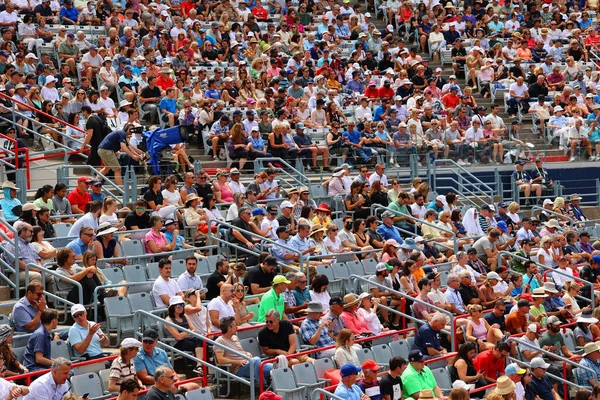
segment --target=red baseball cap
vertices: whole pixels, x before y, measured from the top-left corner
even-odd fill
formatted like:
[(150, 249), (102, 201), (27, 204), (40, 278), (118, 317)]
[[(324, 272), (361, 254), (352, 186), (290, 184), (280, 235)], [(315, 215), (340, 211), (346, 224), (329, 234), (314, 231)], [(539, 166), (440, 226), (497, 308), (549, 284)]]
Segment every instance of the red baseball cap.
[(184, 39), (183, 43), (189, 43), (192, 41), (189, 39)]
[(83, 182), (87, 183), (91, 183), (92, 180), (88, 177), (82, 176), (83, 177), (79, 177), (77, 181), (79, 183)]
[(374, 360), (368, 359), (370, 360), (365, 360), (362, 365), (362, 370), (371, 370), (376, 371), (380, 369), (381, 368)]
[(275, 393), (271, 391), (268, 391), (261, 393), (259, 397), (259, 400), (282, 400), (282, 396)]

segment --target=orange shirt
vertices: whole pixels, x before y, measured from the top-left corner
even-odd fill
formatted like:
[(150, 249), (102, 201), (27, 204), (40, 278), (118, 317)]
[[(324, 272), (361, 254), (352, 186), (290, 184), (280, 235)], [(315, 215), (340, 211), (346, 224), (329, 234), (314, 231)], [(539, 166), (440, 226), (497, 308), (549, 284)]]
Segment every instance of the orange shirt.
[(516, 334), (518, 333), (517, 329), (521, 329), (521, 332), (525, 332), (527, 324), (527, 320), (526, 316), (523, 316), (517, 312), (513, 312), (506, 317), (505, 322), (507, 331), (512, 334)]

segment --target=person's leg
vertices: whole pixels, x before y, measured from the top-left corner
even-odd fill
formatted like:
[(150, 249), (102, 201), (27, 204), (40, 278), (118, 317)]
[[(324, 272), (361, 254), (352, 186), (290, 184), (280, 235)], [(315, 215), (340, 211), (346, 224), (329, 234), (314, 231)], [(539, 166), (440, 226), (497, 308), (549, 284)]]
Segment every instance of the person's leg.
[(113, 169), (114, 173), (114, 178), (115, 184), (121, 186), (123, 185), (123, 181), (120, 168), (116, 168), (118, 169)]
[(214, 137), (210, 139), (212, 143), (213, 157), (214, 159), (218, 158), (218, 150), (219, 138), (218, 136), (214, 136)]
[(318, 147), (311, 147), (310, 150), (311, 150), (311, 154), (312, 166), (314, 167), (318, 166), (317, 165)]
[(509, 98), (507, 102), (507, 103), (509, 107), (509, 116), (512, 117), (516, 114), (516, 100), (513, 98)]
[[(389, 323), (389, 314), (388, 310), (387, 310), (382, 307), (378, 309), (379, 310), (382, 316), (384, 323)], [(380, 299), (380, 304), (384, 306), (387, 306), (388, 304), (387, 298), (386, 296), (382, 296), (378, 299)]]
[(524, 196), (527, 198), (531, 197), (530, 196), (530, 194), (531, 188), (529, 184), (524, 184), (520, 186), (519, 189), (524, 192)]

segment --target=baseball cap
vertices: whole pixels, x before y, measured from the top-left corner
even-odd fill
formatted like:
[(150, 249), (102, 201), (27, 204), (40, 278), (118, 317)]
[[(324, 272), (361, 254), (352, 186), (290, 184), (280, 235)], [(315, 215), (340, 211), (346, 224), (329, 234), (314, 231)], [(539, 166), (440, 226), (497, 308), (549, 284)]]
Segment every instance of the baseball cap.
[(289, 232), (290, 230), (289, 226), (279, 226), (276, 230), (276, 234), (279, 234), (283, 232)]
[(79, 312), (86, 311), (85, 307), (83, 305), (79, 304), (76, 304), (71, 307), (71, 315), (73, 315)]
[(366, 360), (362, 363), (362, 370), (368, 370), (377, 371), (381, 368), (374, 360), (370, 359)]
[(408, 360), (410, 362), (422, 362), (426, 360), (427, 359), (425, 355), (419, 350), (413, 350), (409, 353)]
[(283, 201), (280, 206), (280, 208), (292, 208), (293, 206), (293, 204), (291, 202), (287, 201)]
[(558, 317), (553, 315), (554, 316), (550, 316), (547, 321), (547, 325), (561, 325), (561, 323), (562, 323)]
[(361, 370), (361, 368), (354, 366), (356, 365), (350, 364), (345, 364), (340, 368), (340, 373), (341, 377), (347, 377), (351, 375), (358, 374)]
[(330, 306), (335, 305), (344, 305), (345, 303), (341, 297), (334, 297), (330, 299), (329, 304)]
[(81, 177), (79, 177), (77, 181), (79, 183), (83, 182), (87, 183), (91, 183), (92, 181), (89, 177), (83, 176)]
[(526, 373), (526, 369), (522, 368), (516, 363), (510, 363), (505, 369), (505, 373), (506, 375), (510, 375), (515, 374), (522, 375)]
[(273, 205), (268, 205), (266, 211), (267, 209), (267, 212), (272, 214), (276, 214), (278, 213), (278, 209), (277, 206)]
[(152, 340), (153, 341), (159, 338), (158, 334), (156, 330), (151, 328), (147, 328), (149, 329), (144, 330), (143, 334), (142, 341), (148, 340)]
[(262, 215), (266, 215), (265, 209), (258, 207), (252, 211), (252, 215), (255, 216)]
[(539, 368), (547, 369), (550, 365), (550, 364), (545, 362), (542, 357), (536, 357), (532, 359), (530, 365), (532, 369)]
[(529, 332), (535, 333), (539, 333), (539, 329), (537, 324), (535, 323), (533, 323), (528, 325), (527, 330)]
[(379, 272), (387, 270), (391, 270), (394, 268), (389, 265), (385, 263), (381, 262), (376, 265), (376, 271)]
[(285, 278), (285, 276), (281, 275), (277, 275), (273, 280), (273, 285), (277, 285), (283, 283), (287, 284), (291, 283), (290, 281)]

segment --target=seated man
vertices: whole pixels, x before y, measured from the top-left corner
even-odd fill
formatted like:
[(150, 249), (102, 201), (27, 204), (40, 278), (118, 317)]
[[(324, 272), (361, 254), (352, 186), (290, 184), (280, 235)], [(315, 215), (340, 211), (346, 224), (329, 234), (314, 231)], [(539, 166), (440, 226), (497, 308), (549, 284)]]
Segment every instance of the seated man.
[(40, 320), (42, 313), (47, 307), (46, 301), (42, 284), (38, 281), (33, 281), (28, 286), (24, 297), (17, 302), (13, 308), (12, 315), (14, 328), (16, 332), (25, 332), (29, 333), (33, 332), (41, 326)]
[(515, 183), (520, 191), (523, 192), (524, 196), (526, 199), (526, 206), (531, 205), (531, 200), (530, 196), (532, 191), (533, 191), (539, 200), (542, 190), (542, 186), (537, 183), (532, 183), (528, 173), (523, 170), (525, 162), (521, 160), (517, 160), (515, 163), (515, 170), (512, 175)]
[(497, 378), (504, 374), (506, 363), (506, 358), (510, 355), (511, 349), (508, 343), (502, 342), (498, 342), (494, 348), (480, 352), (473, 361), (473, 363), (477, 371), (482, 371), (484, 375), (483, 378), (489, 383), (495, 383)]
[(220, 295), (213, 299), (208, 303), (207, 308), (211, 325), (210, 329), (214, 332), (218, 332), (220, 329), (220, 322), (223, 318), (231, 316), (237, 316), (233, 308), (228, 302), (233, 299), (234, 296), (233, 285), (225, 283), (220, 287)]
[[(297, 340), (293, 325), (288, 320), (281, 320), (278, 310), (272, 309), (266, 312), (265, 318), (267, 325), (259, 331), (258, 337), (259, 343), (264, 353), (271, 358), (281, 355), (288, 356), (298, 352), (298, 347)], [(290, 367), (297, 364), (305, 362), (311, 362), (315, 361), (306, 355), (290, 358), (288, 358), (288, 364)]]
[(174, 296), (183, 296), (183, 293), (176, 280), (170, 279), (172, 266), (170, 259), (164, 258), (159, 261), (158, 267), (160, 276), (157, 278), (152, 287), (152, 294), (157, 308), (169, 307), (169, 299)]
[(444, 397), (441, 390), (437, 384), (434, 376), (429, 367), (425, 366), (424, 362), (428, 359), (420, 350), (415, 349), (410, 351), (408, 358), (409, 364), (408, 366), (401, 375), (402, 386), (402, 396), (405, 398), (409, 397), (416, 398), (421, 390), (432, 390), (437, 398), (442, 398)]
[[(234, 317), (226, 317), (220, 320), (222, 335), (215, 340), (218, 344), (225, 346), (225, 348), (215, 345), (213, 348), (216, 358), (217, 365), (227, 364), (231, 364), (229, 371), (238, 376), (248, 378), (250, 377), (250, 367), (254, 368), (254, 378), (257, 383), (260, 375), (260, 367), (261, 361), (260, 357), (253, 357), (253, 361), (252, 365), (247, 360), (236, 354), (232, 353), (229, 349), (245, 354), (252, 358), (252, 353), (245, 352), (240, 343), (239, 339), (235, 334), (237, 331), (237, 325)], [(269, 377), (273, 366), (274, 365), (270, 363), (264, 365), (263, 370), (265, 379)]]
[(284, 292), (286, 291), (287, 287), (291, 282), (282, 275), (277, 275), (273, 280), (270, 290), (263, 295), (260, 302), (258, 321), (260, 322), (264, 322), (266, 312), (272, 309), (276, 309), (285, 321), (288, 316), (284, 313), (285, 305), (284, 306), (285, 300)]
[[(159, 337), (157, 331), (153, 329), (147, 329), (143, 332), (142, 341), (142, 349), (134, 359), (134, 363), (137, 377), (145, 386), (155, 385), (155, 372), (159, 367), (164, 366), (173, 369), (172, 365), (166, 352), (162, 349), (156, 347)], [(198, 389), (200, 387), (195, 383), (188, 383), (177, 386), (187, 391)], [(173, 374), (173, 383), (176, 383), (180, 380), (178, 374)]]
[(342, 365), (340, 371), (341, 380), (335, 390), (334, 394), (344, 399), (356, 399), (365, 400), (371, 398), (366, 395), (356, 383), (358, 379), (358, 374), (362, 369), (350, 363)]
[(87, 320), (87, 312), (84, 306), (80, 304), (75, 304), (71, 309), (71, 314), (75, 322), (69, 330), (69, 335), (68, 337), (69, 343), (74, 349), (75, 356), (80, 357), (84, 357), (88, 360), (107, 356), (107, 354), (102, 352), (102, 346), (109, 346), (109, 337), (104, 334), (100, 328), (100, 324), (91, 322)]
[(41, 325), (29, 338), (24, 354), (24, 360), (23, 364), (30, 372), (49, 368), (52, 364), (51, 353), (51, 341), (59, 339), (59, 335), (50, 333), (58, 326), (58, 314), (56, 310), (52, 309), (45, 309), (40, 317)]
[(215, 271), (208, 277), (206, 287), (207, 291), (206, 295), (206, 299), (210, 301), (211, 300), (219, 296), (221, 286), (226, 283), (231, 276), (229, 267), (228, 260), (224, 259), (218, 259), (215, 265)]
[(421, 326), (416, 333), (414, 342), (413, 349), (421, 351), (423, 354), (427, 354), (430, 356), (439, 356), (447, 353), (447, 350), (441, 346), (442, 337), (440, 332), (444, 327), (446, 323), (446, 318), (444, 314), (440, 313), (436, 313), (432, 316), (431, 321)]
[[(301, 325), (300, 332), (305, 343), (315, 346), (318, 348), (329, 346), (335, 346), (336, 343), (334, 339), (333, 326), (333, 321), (329, 319), (321, 318), (323, 311), (323, 305), (318, 301), (311, 301), (306, 310), (307, 316)], [(316, 354), (316, 358), (329, 358), (335, 355), (335, 347)]]
[[(268, 292), (272, 286), (273, 280), (276, 275), (275, 271), (277, 270), (277, 259), (272, 256), (267, 256), (259, 266), (259, 267), (247, 272), (243, 282), (245, 286), (249, 288), (247, 294), (248, 295), (256, 295)], [(282, 230), (287, 232), (286, 227)]]
[[(376, 266), (376, 274), (369, 277), (369, 281), (378, 285), (373, 285), (369, 285), (369, 290), (374, 298), (379, 300), (382, 305), (387, 307), (396, 308), (399, 312), (402, 308), (402, 302), (400, 297), (389, 290), (393, 290), (391, 279), (388, 277), (393, 267), (385, 263), (378, 263)], [(390, 325), (390, 320), (388, 311), (384, 309), (379, 309), (385, 324)], [(399, 327), (400, 315), (394, 313), (393, 318), (394, 316), (391, 326)], [(385, 288), (380, 287), (379, 285), (385, 286)]]

